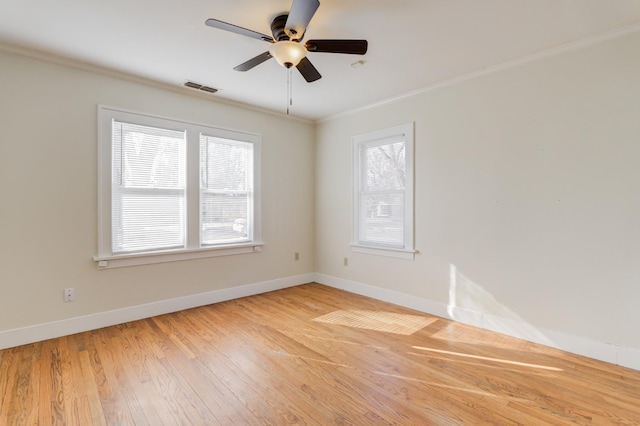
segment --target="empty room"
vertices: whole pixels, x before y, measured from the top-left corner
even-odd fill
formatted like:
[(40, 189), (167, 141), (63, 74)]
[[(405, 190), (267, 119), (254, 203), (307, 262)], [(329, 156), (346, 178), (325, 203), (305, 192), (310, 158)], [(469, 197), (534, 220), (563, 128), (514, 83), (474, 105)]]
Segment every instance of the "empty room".
[(633, 0), (408, 0), (404, 1), (324, 0), (47, 1), (0, 0), (0, 425), (372, 425), (640, 425), (640, 2)]

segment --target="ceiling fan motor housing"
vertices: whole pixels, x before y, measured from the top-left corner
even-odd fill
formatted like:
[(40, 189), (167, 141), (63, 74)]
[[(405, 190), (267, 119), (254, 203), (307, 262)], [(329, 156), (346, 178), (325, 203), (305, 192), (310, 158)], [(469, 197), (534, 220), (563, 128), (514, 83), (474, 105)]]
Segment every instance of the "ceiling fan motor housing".
[(273, 36), (274, 40), (279, 41), (286, 41), (291, 40), (285, 31), (285, 26), (288, 18), (288, 14), (283, 14), (275, 17), (272, 21), (271, 25), (271, 29)]

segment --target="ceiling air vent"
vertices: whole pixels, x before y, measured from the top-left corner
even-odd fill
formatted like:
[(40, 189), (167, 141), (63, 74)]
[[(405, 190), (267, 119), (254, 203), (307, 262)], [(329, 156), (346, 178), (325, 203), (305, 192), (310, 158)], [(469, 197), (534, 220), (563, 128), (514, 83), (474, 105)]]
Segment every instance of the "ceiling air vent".
[(187, 87), (203, 91), (210, 93), (215, 93), (219, 90), (214, 88), (190, 81), (187, 81), (183, 84)]

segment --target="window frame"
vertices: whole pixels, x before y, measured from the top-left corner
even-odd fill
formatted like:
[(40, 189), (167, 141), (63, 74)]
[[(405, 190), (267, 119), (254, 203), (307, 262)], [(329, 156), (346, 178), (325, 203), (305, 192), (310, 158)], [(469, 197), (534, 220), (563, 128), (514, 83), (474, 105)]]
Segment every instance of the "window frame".
[[(353, 227), (351, 248), (353, 252), (413, 260), (416, 252), (414, 244), (414, 123), (411, 122), (359, 135), (352, 137), (353, 181)], [(389, 145), (404, 140), (405, 148), (405, 163), (404, 216), (403, 221), (404, 229), (402, 246), (380, 243), (373, 243), (361, 240), (362, 215), (361, 200), (366, 170), (363, 166), (362, 152), (365, 147)]]
[[(220, 141), (214, 143), (222, 144), (230, 146), (245, 147), (247, 144), (252, 146), (251, 151), (255, 148), (251, 142), (247, 142), (236, 139), (223, 139), (218, 136), (207, 134), (201, 132), (199, 140), (199, 148), (200, 157), (198, 158), (200, 166), (200, 180), (199, 195), (200, 199), (199, 206), (199, 210), (200, 232), (199, 237), (200, 247), (211, 247), (219, 246), (221, 243), (205, 243), (203, 239), (203, 226), (204, 221), (203, 200), (203, 196), (215, 194), (222, 195), (224, 194), (229, 195), (233, 194), (238, 195), (247, 195), (247, 205), (246, 213), (249, 218), (254, 218), (253, 209), (253, 188), (255, 183), (254, 168), (254, 159), (252, 155), (248, 160), (249, 166), (247, 172), (248, 177), (246, 180), (251, 182), (250, 188), (242, 190), (236, 189), (215, 189), (205, 188), (206, 184), (202, 182), (203, 176), (202, 163), (203, 143), (207, 144), (211, 142), (208, 138), (218, 139)], [(246, 243), (253, 240), (253, 220), (244, 226), (248, 228), (248, 232), (246, 237), (237, 241), (230, 241), (226, 244)]]
[[(187, 138), (186, 131), (171, 129), (166, 126), (159, 127), (142, 126), (138, 123), (130, 123), (131, 120), (113, 120), (111, 130), (111, 161), (112, 186), (111, 197), (112, 210), (110, 215), (113, 228), (110, 233), (111, 239), (111, 248), (113, 255), (144, 253), (149, 251), (172, 250), (184, 249), (186, 242), (186, 156)], [(163, 246), (151, 249), (140, 247), (134, 248), (127, 243), (135, 241), (140, 233), (125, 233), (122, 226), (119, 230), (116, 223), (126, 223), (126, 216), (124, 212), (125, 200), (142, 200), (155, 197), (162, 197), (166, 200), (171, 199), (181, 213), (179, 226), (175, 226), (175, 231), (179, 231), (181, 239), (170, 244), (166, 241), (152, 241), (156, 244), (163, 242)], [(178, 170), (176, 176), (178, 185), (173, 187), (150, 185), (141, 185), (140, 182), (135, 183), (136, 167), (126, 168), (126, 159), (125, 135), (127, 129), (150, 136), (158, 144), (162, 143), (161, 134), (179, 144), (175, 146), (180, 154), (177, 162)], [(119, 141), (115, 147), (116, 137), (116, 128), (118, 128)], [(140, 157), (144, 160), (151, 159), (148, 154)], [(113, 161), (120, 165), (120, 169), (116, 175), (117, 166)], [(117, 205), (121, 205), (122, 209), (112, 208)], [(165, 229), (160, 235), (168, 235)], [(128, 178), (127, 168), (132, 175)], [(145, 152), (140, 145), (141, 152)], [(114, 185), (117, 180), (120, 184)]]
[[(260, 175), (261, 137), (257, 134), (226, 129), (121, 109), (98, 104), (98, 254), (92, 258), (98, 263), (98, 269), (104, 269), (149, 264), (258, 252), (262, 251), (261, 230)], [(186, 157), (186, 241), (185, 248), (114, 254), (112, 250), (112, 120), (167, 129), (185, 131), (187, 136)], [(250, 143), (253, 147), (253, 193), (252, 208), (253, 220), (252, 235), (248, 241), (224, 244), (202, 245), (200, 241), (201, 220), (200, 215), (200, 134), (229, 140)]]

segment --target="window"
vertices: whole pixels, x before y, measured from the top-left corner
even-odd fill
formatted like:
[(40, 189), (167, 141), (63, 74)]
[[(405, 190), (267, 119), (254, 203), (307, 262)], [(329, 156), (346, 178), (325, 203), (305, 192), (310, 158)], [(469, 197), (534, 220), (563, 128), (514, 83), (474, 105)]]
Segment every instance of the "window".
[(186, 186), (186, 132), (126, 123), (112, 120), (112, 214), (112, 254), (167, 249), (185, 248), (186, 240), (186, 220), (185, 216)]
[(252, 231), (252, 197), (253, 167), (253, 147), (251, 143), (236, 141), (201, 135), (200, 140), (200, 172), (201, 176), (200, 199), (201, 229), (200, 240), (202, 245), (212, 245), (228, 242), (246, 241), (251, 239)]
[(354, 176), (354, 231), (352, 249), (357, 252), (413, 259), (415, 251), (413, 245), (413, 123), (356, 136), (353, 140)]
[(260, 251), (259, 188), (257, 179), (260, 148), (259, 136), (117, 110), (100, 106), (99, 111), (99, 243), (97, 260), (100, 268), (116, 267)]

